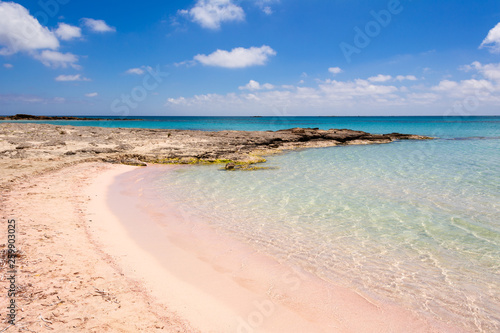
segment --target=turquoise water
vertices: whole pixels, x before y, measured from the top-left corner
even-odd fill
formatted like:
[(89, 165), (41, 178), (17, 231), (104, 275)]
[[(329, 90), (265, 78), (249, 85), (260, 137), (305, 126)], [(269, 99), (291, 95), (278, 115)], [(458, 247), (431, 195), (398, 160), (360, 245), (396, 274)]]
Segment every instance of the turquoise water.
[(355, 130), (361, 130), (375, 133), (406, 132), (414, 134), (431, 135), (447, 137), (499, 136), (500, 117), (487, 117), (127, 117), (123, 118), (113, 117), (123, 120), (117, 121), (28, 121), (32, 123), (44, 123), (60, 125), (89, 126), (135, 128), (176, 129), (191, 129), (212, 131), (229, 130), (276, 130), (297, 127), (317, 127), (321, 129), (340, 128), (347, 128)]
[(215, 117), (154, 117), (136, 121), (90, 121), (82, 122), (60, 121), (48, 123), (91, 126), (221, 130), (275, 130), (295, 127), (346, 128), (376, 133), (400, 132), (433, 136), (439, 138), (431, 141), (404, 141), (381, 145), (337, 147), (297, 151), (269, 158), (266, 164), (277, 168), (250, 172), (227, 172), (219, 170), (220, 166), (191, 166), (166, 174), (157, 180), (157, 189), (169, 200), (173, 200), (200, 216), (221, 232), (228, 233), (282, 262), (298, 265), (326, 280), (358, 290), (382, 301), (396, 302), (425, 316), (459, 325), (469, 332), (499, 332), (500, 326), (500, 117), (289, 117), (285, 118)]
[[(269, 158), (267, 165), (277, 168), (250, 172), (224, 172), (217, 166), (189, 166), (164, 175), (156, 184), (165, 197), (187, 207), (222, 232), (230, 234), (283, 262), (300, 266), (326, 280), (353, 288), (382, 301), (394, 301), (425, 316), (459, 325), (469, 332), (499, 332), (500, 323), (500, 119), (492, 117), (459, 120), (419, 118), (417, 122), (399, 118), (356, 119), (342, 127), (361, 129), (372, 132), (403, 132), (440, 136), (436, 141), (406, 141), (380, 145), (338, 147), (302, 150)], [(294, 123), (290, 126), (313, 126), (306, 124)]]

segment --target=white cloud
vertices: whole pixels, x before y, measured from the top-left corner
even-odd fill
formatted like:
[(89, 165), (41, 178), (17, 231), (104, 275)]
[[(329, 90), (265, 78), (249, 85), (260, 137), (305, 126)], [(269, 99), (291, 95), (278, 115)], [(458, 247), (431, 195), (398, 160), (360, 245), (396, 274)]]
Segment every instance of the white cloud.
[(392, 76), (388, 75), (384, 75), (380, 74), (379, 75), (371, 77), (368, 78), (368, 81), (373, 82), (386, 82), (392, 79)]
[(463, 67), (466, 71), (472, 70), (476, 70), (477, 71), (481, 74), (487, 79), (494, 81), (500, 82), (500, 63), (496, 64), (487, 64), (483, 65), (479, 62), (477, 61), (470, 64), (472, 65), (467, 65)]
[(117, 28), (109, 26), (104, 20), (97, 20), (89, 18), (83, 18), (82, 21), (84, 25), (88, 27), (91, 31), (100, 33), (111, 32), (115, 32)]
[(266, 6), (262, 8), (262, 11), (267, 15), (271, 15), (273, 12), (271, 8), (272, 7)]
[(407, 95), (408, 100), (409, 99), (410, 103), (423, 104), (429, 104), (433, 103), (439, 99), (441, 97), (437, 94), (433, 93), (411, 93)]
[(438, 85), (431, 88), (431, 90), (435, 92), (439, 92), (446, 96), (454, 98), (462, 99), (467, 96), (474, 96), (479, 99), (487, 99), (500, 92), (500, 87), (493, 85), (491, 81), (485, 80), (468, 79), (470, 80), (454, 81), (446, 80), (442, 80)]
[(29, 52), (41, 49), (57, 49), (59, 46), (59, 42), (54, 33), (45, 27), (41, 26), (37, 20), (29, 14), (28, 10), (21, 5), (11, 2), (0, 2), (0, 46), (4, 46), (0, 50), (0, 55), (9, 55), (24, 51)]
[(273, 14), (273, 10), (272, 9), (269, 5), (273, 3), (279, 2), (279, 0), (259, 0), (255, 1), (255, 3), (262, 11), (264, 13), (267, 15), (271, 15)]
[(398, 91), (397, 87), (392, 86), (382, 85), (375, 85), (371, 83), (367, 80), (358, 79), (353, 81), (346, 81), (326, 80), (324, 84), (319, 85), (320, 89), (330, 97), (334, 97), (340, 99), (350, 99), (356, 97), (382, 95), (392, 94)]
[(80, 70), (80, 66), (76, 64), (78, 57), (70, 53), (61, 53), (56, 51), (59, 47), (59, 41), (56, 36), (56, 34), (63, 39), (74, 38), (77, 34), (79, 28), (61, 23), (55, 33), (40, 25), (34, 17), (30, 15), (27, 9), (16, 3), (0, 1), (0, 46), (4, 46), (0, 50), (0, 55), (10, 55), (19, 52), (25, 52), (34, 58), (42, 62), (45, 66), (55, 68), (65, 68), (69, 66)]
[(176, 99), (172, 98), (169, 98), (167, 101), (167, 103), (176, 104), (176, 105), (180, 104), (184, 104), (185, 100), (185, 98), (183, 97), (181, 97)]
[[(446, 78), (433, 85), (423, 83), (401, 86), (401, 82), (411, 82), (420, 80), (415, 75), (379, 75), (367, 78), (344, 81), (331, 79), (315, 80), (316, 86), (293, 85), (267, 86), (251, 79), (246, 85), (238, 87), (239, 93), (197, 95), (190, 97), (184, 96), (168, 99), (165, 105), (172, 112), (180, 114), (195, 114), (226, 115), (237, 110), (243, 115), (302, 115), (306, 112), (321, 115), (340, 114), (344, 115), (397, 114), (404, 110), (410, 114), (423, 114), (442, 115), (443, 110), (453, 110), (453, 112), (467, 112), (471, 114), (497, 114), (500, 103), (500, 63), (481, 64), (479, 61), (461, 68), (467, 71), (473, 71), (471, 78), (459, 81)], [(337, 72), (340, 70), (333, 69), (328, 72)]]
[(398, 81), (402, 81), (406, 80), (410, 81), (414, 81), (418, 80), (414, 75), (410, 75), (402, 76), (404, 75), (399, 75), (397, 76), (396, 76), (395, 80)]
[(331, 73), (335, 75), (343, 72), (343, 70), (339, 67), (331, 67), (327, 70)]
[(144, 74), (145, 71), (143, 69), (139, 68), (132, 68), (126, 71), (127, 74), (133, 74), (140, 75)]
[(204, 65), (229, 68), (242, 68), (259, 65), (264, 65), (270, 56), (276, 55), (276, 52), (269, 46), (264, 45), (261, 47), (253, 47), (246, 49), (241, 47), (230, 50), (232, 51), (218, 50), (208, 55), (199, 54), (194, 57), (194, 59)]
[(193, 112), (193, 110), (203, 113), (221, 114), (221, 110), (238, 110), (246, 114), (254, 114), (259, 111), (266, 113), (273, 112), (278, 115), (293, 115), (293, 113), (303, 114), (304, 110), (317, 111), (319, 115), (324, 111), (331, 112), (332, 108), (336, 110), (340, 108), (351, 108), (355, 109), (360, 106), (374, 109), (374, 105), (392, 106), (404, 103), (401, 94), (396, 87), (388, 85), (377, 85), (365, 80), (358, 79), (353, 81), (343, 81), (327, 80), (319, 83), (317, 87), (284, 86), (265, 89), (264, 85), (252, 80), (245, 86), (238, 88), (242, 90), (250, 90), (251, 93), (242, 92), (238, 94), (232, 93), (224, 95), (214, 94), (198, 95), (190, 97), (169, 98), (165, 105), (173, 110), (180, 112)]
[(55, 51), (45, 50), (40, 53), (33, 56), (42, 62), (45, 66), (55, 68), (66, 68), (70, 66), (76, 69), (82, 69), (79, 65), (75, 64), (78, 60), (77, 56), (71, 53), (62, 53)]
[(55, 33), (60, 39), (65, 40), (70, 40), (74, 38), (79, 38), (82, 36), (81, 33), (81, 28), (64, 23), (59, 23), (58, 27), (55, 31)]
[[(397, 114), (404, 110), (410, 114), (423, 114), (442, 115), (444, 111), (452, 109), (456, 112), (466, 111), (472, 114), (496, 114), (500, 103), (500, 64), (483, 64), (476, 62), (462, 68), (475, 72), (470, 79), (456, 81), (444, 79), (434, 85), (419, 84), (399, 87), (399, 82), (419, 80), (414, 75), (399, 75), (394, 77), (387, 75), (380, 75), (369, 78), (344, 81), (329, 79), (316, 81), (316, 86), (285, 85), (268, 87), (254, 80), (250, 80), (246, 85), (238, 87), (239, 93), (197, 95), (190, 97), (184, 96), (168, 99), (165, 105), (172, 113), (185, 114), (228, 115), (238, 109), (241, 115), (302, 115), (306, 112), (321, 115), (344, 115)], [(388, 82), (397, 82), (398, 87)], [(477, 79), (480, 74), (485, 78)]]
[(495, 27), (490, 30), (487, 36), (483, 41), (480, 46), (480, 48), (487, 47), (490, 49), (490, 52), (495, 53), (500, 53), (500, 23), (498, 23)]
[(243, 21), (245, 18), (245, 14), (243, 10), (240, 6), (236, 5), (230, 0), (199, 0), (191, 10), (181, 10), (177, 13), (190, 17), (192, 21), (197, 23), (204, 28), (216, 30), (219, 29), (222, 22), (237, 21)]
[(454, 81), (446, 80), (442, 80), (439, 84), (439, 85), (432, 88), (432, 90), (437, 91), (450, 91), (454, 89), (458, 86), (458, 83)]
[(56, 81), (64, 81), (62, 82), (69, 81), (91, 81), (91, 80), (85, 77), (82, 77), (81, 74), (78, 74), (74, 75), (60, 75), (55, 78)]
[(86, 97), (90, 97), (90, 98), (98, 96), (98, 93), (96, 92), (92, 92), (94, 93), (89, 93), (85, 94)]
[(152, 71), (152, 68), (149, 66), (142, 66), (138, 68), (132, 68), (126, 71), (125, 73), (128, 74), (142, 75), (143, 74), (147, 71), (146, 70)]
[(177, 62), (179, 63), (174, 63), (175, 66), (178, 67), (182, 66), (191, 67), (196, 65), (197, 63), (196, 61), (192, 60), (185, 60), (187, 61)]
[(266, 83), (262, 85), (258, 82), (253, 80), (250, 80), (249, 83), (244, 86), (240, 86), (239, 89), (242, 90), (248, 90), (253, 91), (265, 89), (269, 90), (274, 89), (274, 86), (272, 84)]
[(4, 67), (8, 69), (10, 69), (14, 67), (13, 65), (9, 63), (7, 63), (3, 64)]

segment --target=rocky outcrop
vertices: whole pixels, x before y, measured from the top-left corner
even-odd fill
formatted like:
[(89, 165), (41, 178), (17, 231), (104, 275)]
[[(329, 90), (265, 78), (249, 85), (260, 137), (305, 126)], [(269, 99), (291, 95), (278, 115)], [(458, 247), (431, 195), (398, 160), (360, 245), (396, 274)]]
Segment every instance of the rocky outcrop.
[[(246, 168), (243, 164), (251, 164), (265, 161), (264, 156), (294, 149), (360, 144), (374, 144), (387, 143), (398, 140), (421, 140), (430, 138), (416, 135), (395, 133), (385, 134), (371, 134), (366, 132), (343, 129), (322, 130), (315, 128), (295, 128), (276, 131), (225, 131), (215, 132), (184, 130), (110, 128), (23, 123), (0, 123), (0, 170), (7, 175), (10, 169), (35, 167), (37, 163), (55, 164), (94, 160), (140, 165), (148, 163), (205, 164), (217, 163), (222, 164), (235, 163), (234, 169), (251, 170), (256, 168)], [(13, 163), (14, 159), (19, 162)]]

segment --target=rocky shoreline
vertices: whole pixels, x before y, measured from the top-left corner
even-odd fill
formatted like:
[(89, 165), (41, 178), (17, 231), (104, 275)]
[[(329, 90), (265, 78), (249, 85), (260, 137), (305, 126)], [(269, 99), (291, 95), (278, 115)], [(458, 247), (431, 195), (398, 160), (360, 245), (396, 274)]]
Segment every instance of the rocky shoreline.
[(187, 130), (148, 129), (126, 128), (111, 128), (24, 123), (0, 123), (0, 168), (3, 174), (2, 179), (8, 182), (17, 177), (22, 169), (22, 174), (28, 174), (34, 170), (38, 171), (48, 168), (87, 161), (101, 161), (134, 165), (144, 165), (148, 163), (171, 164), (207, 164), (218, 163), (223, 164), (232, 163), (245, 166), (265, 161), (265, 156), (293, 149), (335, 146), (341, 145), (389, 143), (398, 140), (422, 140), (431, 138), (417, 135), (393, 133), (382, 135), (344, 129), (321, 130), (316, 128), (297, 128), (275, 131), (226, 131), (214, 132)]
[(37, 116), (25, 114), (18, 114), (11, 116), (0, 116), (0, 120), (6, 121), (25, 120), (33, 120), (37, 121), (42, 120), (66, 120), (91, 121), (114, 120), (112, 121), (121, 120), (138, 120), (140, 119), (135, 119), (113, 118), (96, 118), (82, 117), (60, 116)]

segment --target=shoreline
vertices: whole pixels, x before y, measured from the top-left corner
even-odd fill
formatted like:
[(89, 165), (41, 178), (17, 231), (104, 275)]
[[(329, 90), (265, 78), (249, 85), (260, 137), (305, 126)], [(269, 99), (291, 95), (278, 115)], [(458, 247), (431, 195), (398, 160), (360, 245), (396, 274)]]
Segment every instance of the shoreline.
[[(394, 304), (381, 304), (348, 289), (331, 285), (295, 267), (285, 267), (269, 257), (214, 231), (203, 220), (193, 224), (196, 219), (187, 211), (177, 211), (174, 206), (159, 212), (154, 206), (133, 210), (124, 216), (103, 193), (115, 191), (118, 183), (140, 186), (124, 178), (133, 173), (151, 174), (168, 166), (155, 165), (138, 169), (116, 163), (130, 164), (130, 157), (146, 156), (160, 162), (163, 153), (158, 147), (169, 147), (190, 157), (169, 159), (169, 163), (190, 164), (196, 156), (196, 163), (223, 163), (210, 157), (199, 158), (198, 152), (213, 152), (231, 145), (232, 140), (249, 145), (243, 153), (239, 145), (221, 153), (223, 157), (232, 157), (251, 164), (259, 161), (267, 154), (296, 149), (340, 145), (336, 140), (292, 141), (304, 136), (334, 135), (312, 129), (297, 129), (268, 133), (227, 131), (217, 132), (145, 130), (22, 124), (8, 125), (0, 124), (1, 211), (3, 220), (20, 217), (20, 246), (24, 254), (20, 304), (24, 306), (21, 317), (23, 327), (71, 327), (75, 331), (89, 332), (112, 331), (167, 331), (190, 332), (197, 330), (258, 332), (289, 331), (299, 328), (303, 331), (371, 332), (375, 326), (383, 330), (430, 332), (456, 331), (437, 323), (431, 324)], [(393, 140), (374, 136), (370, 142), (359, 139), (359, 133), (341, 132), (354, 139), (345, 144), (389, 143)], [(115, 193), (116, 205), (133, 207), (137, 197)], [(176, 268), (160, 256), (167, 248), (171, 259), (186, 264)], [(133, 221), (142, 220), (147, 222), (146, 234), (140, 236)], [(174, 223), (167, 227), (157, 221), (159, 216), (171, 216)], [(131, 187), (131, 193), (146, 195), (149, 191)], [(268, 136), (283, 136), (292, 140), (288, 142), (273, 139)], [(65, 291), (59, 284), (70, 283), (74, 290)], [(165, 276), (170, 280), (166, 287), (161, 287)], [(134, 330), (126, 327), (134, 317)], [(164, 234), (154, 242), (144, 241)], [(255, 148), (255, 138), (263, 141)], [(197, 278), (200, 269), (205, 278)], [(141, 216), (130, 222), (130, 216)], [(120, 141), (123, 133), (130, 136)]]
[(80, 163), (84, 161), (100, 161), (138, 166), (145, 166), (149, 164), (222, 164), (233, 163), (247, 166), (252, 164), (265, 162), (265, 156), (296, 149), (353, 145), (389, 143), (400, 140), (426, 140), (432, 138), (416, 135), (392, 133), (383, 135), (343, 129), (324, 130), (305, 128), (298, 128), (275, 131), (227, 131), (213, 132), (190, 130), (171, 130), (124, 128), (113, 128), (25, 123), (0, 123), (0, 168), (2, 172), (2, 187), (20, 177), (59, 167), (64, 164)]
[(159, 173), (168, 172), (174, 167), (159, 167), (135, 170), (119, 175), (108, 191), (108, 213), (118, 218), (120, 223), (114, 225), (108, 234), (124, 233), (129, 234), (115, 241), (115, 256), (127, 253), (127, 259), (119, 260), (121, 267), (129, 266), (124, 271), (137, 276), (157, 298), (159, 302), (178, 310), (180, 315), (202, 331), (229, 332), (281, 332), (286, 331), (309, 332), (371, 332), (375, 330), (403, 332), (457, 332), (456, 328), (451, 328), (438, 322), (432, 324), (395, 304), (381, 303), (347, 288), (336, 286), (298, 268), (281, 264), (260, 251), (215, 230), (186, 210), (178, 210), (176, 204), (157, 200), (149, 182)]
[[(295, 267), (286, 267), (263, 254), (204, 226), (186, 211), (176, 212), (170, 206), (163, 211), (125, 204), (136, 200), (142, 186), (144, 202), (149, 202), (147, 182), (136, 181), (156, 169), (163, 173), (166, 167), (137, 168), (99, 163), (83, 163), (27, 179), (13, 189), (2, 202), (2, 218), (17, 218), (19, 222), (19, 245), (24, 254), (19, 273), (22, 292), (17, 300), (20, 306), (18, 326), (31, 329), (42, 326), (84, 332), (174, 331), (179, 332), (211, 331), (218, 332), (279, 332), (285, 330), (303, 332), (371, 332), (376, 328), (395, 331), (438, 332), (451, 331), (417, 317), (396, 305), (380, 304), (347, 289), (331, 285)], [(169, 212), (169, 227), (155, 222), (165, 217), (164, 212)], [(121, 181), (130, 191), (124, 195), (119, 193), (122, 189), (116, 187)], [(112, 201), (135, 212), (123, 209), (117, 214)], [(146, 223), (138, 227), (137, 218)], [(46, 208), (58, 207), (57, 212)]]

